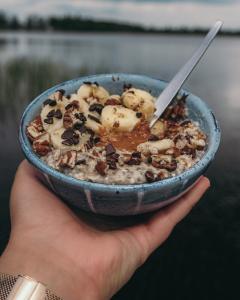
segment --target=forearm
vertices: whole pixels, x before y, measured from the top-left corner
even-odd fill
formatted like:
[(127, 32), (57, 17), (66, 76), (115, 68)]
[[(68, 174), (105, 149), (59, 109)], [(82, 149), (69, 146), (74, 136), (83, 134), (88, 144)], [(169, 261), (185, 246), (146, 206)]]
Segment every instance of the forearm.
[(42, 255), (38, 250), (31, 247), (20, 245), (14, 245), (10, 242), (0, 259), (0, 272), (13, 275), (27, 275), (44, 284), (56, 295), (65, 300), (80, 300), (78, 299), (91, 300), (100, 299), (96, 294), (90, 283), (83, 276), (81, 281), (79, 278), (79, 274), (75, 277), (75, 266), (71, 266), (69, 261), (67, 263), (66, 258), (58, 259), (54, 259), (54, 253), (50, 253), (51, 249), (45, 249), (45, 255)]

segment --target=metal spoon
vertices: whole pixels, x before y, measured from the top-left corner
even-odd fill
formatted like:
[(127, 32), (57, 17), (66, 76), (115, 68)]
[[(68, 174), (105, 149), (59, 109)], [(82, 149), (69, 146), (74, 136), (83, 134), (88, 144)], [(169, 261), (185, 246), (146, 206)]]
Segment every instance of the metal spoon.
[(159, 118), (164, 111), (172, 100), (176, 95), (192, 71), (198, 63), (208, 48), (222, 26), (223, 22), (218, 20), (213, 26), (204, 39), (199, 48), (195, 51), (193, 55), (187, 62), (178, 72), (169, 83), (159, 96), (155, 104), (157, 109), (156, 110), (150, 123), (151, 128)]

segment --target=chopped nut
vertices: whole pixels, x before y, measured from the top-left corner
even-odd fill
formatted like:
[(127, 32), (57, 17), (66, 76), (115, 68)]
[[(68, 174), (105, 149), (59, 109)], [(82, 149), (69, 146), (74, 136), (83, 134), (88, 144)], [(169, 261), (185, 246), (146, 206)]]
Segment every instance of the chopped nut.
[(63, 118), (63, 124), (64, 128), (71, 128), (73, 125), (73, 121), (71, 116), (69, 112), (65, 112)]
[(47, 140), (39, 141), (37, 140), (33, 142), (33, 149), (38, 155), (43, 156), (47, 155), (51, 150), (51, 148), (49, 142)]
[(26, 133), (29, 139), (32, 141), (40, 136), (44, 131), (42, 123), (41, 118), (42, 117), (38, 116), (28, 125), (26, 129)]
[(76, 164), (77, 152), (73, 150), (69, 151), (68, 151), (61, 156), (57, 164), (61, 167), (67, 167), (73, 169)]

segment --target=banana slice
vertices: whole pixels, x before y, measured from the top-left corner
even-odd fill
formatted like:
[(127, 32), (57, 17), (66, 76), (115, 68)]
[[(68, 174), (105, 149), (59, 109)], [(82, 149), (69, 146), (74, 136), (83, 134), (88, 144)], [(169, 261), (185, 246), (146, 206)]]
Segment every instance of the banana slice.
[(100, 123), (96, 122), (93, 120), (92, 120), (88, 117), (86, 122), (85, 125), (86, 127), (90, 129), (96, 133), (100, 133), (101, 128), (103, 128), (103, 127)]
[(109, 98), (109, 94), (107, 90), (101, 86), (98, 86), (94, 84), (93, 86), (92, 84), (93, 92), (93, 97), (98, 99), (101, 104), (104, 105), (108, 98)]
[(107, 107), (106, 105), (102, 111), (101, 118), (101, 122), (103, 126), (107, 129), (115, 129), (116, 131), (123, 132), (128, 132), (132, 131), (135, 126), (140, 122), (140, 119), (136, 117), (136, 113), (132, 110), (119, 105), (108, 105)]
[(79, 88), (77, 93), (80, 98), (87, 99), (91, 97), (96, 98), (98, 99), (101, 104), (104, 104), (109, 97), (109, 94), (107, 90), (101, 86), (97, 86), (99, 85), (92, 83), (94, 84), (88, 83), (90, 84), (84, 84)]
[(82, 85), (81, 85), (77, 92), (77, 95), (81, 98), (86, 99), (92, 96), (93, 94), (92, 84), (84, 84)]
[(147, 142), (139, 144), (137, 148), (138, 151), (143, 153), (145, 154), (149, 154), (149, 153), (153, 154), (157, 154), (160, 152), (168, 149), (174, 147), (174, 142), (170, 139), (164, 139), (162, 140), (150, 142)]
[(127, 90), (127, 91), (123, 93), (122, 98), (123, 104), (127, 107), (133, 110), (141, 112), (144, 114), (146, 120), (150, 120), (153, 115), (155, 108), (154, 102), (154, 98), (151, 95), (151, 94), (143, 90), (132, 88)]
[(159, 120), (153, 125), (153, 127), (151, 129), (151, 134), (158, 136), (163, 136), (166, 129), (166, 127), (164, 123), (165, 122), (163, 122)]
[(65, 131), (67, 129), (63, 128), (62, 128), (55, 130), (56, 131), (50, 133), (50, 139), (54, 149), (64, 149), (73, 150), (77, 150), (77, 151), (82, 149), (84, 145), (89, 139), (90, 135), (89, 134), (85, 134), (80, 137), (79, 142), (77, 145), (66, 145), (61, 142), (65, 141), (62, 139), (62, 135)]

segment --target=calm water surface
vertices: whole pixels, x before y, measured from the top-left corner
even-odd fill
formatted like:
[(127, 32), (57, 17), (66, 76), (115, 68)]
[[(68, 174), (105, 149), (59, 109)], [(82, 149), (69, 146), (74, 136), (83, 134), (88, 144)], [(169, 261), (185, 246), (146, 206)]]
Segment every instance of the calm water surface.
[[(178, 226), (171, 237), (136, 274), (130, 282), (115, 298), (120, 299), (161, 299), (202, 299), (237, 299), (240, 258), (240, 103), (240, 38), (221, 37), (216, 40), (200, 64), (189, 79), (186, 88), (204, 99), (216, 114), (222, 129), (222, 143), (215, 161), (207, 173), (212, 182), (212, 188), (189, 217)], [(201, 38), (193, 36), (124, 35), (104, 34), (32, 34), (0, 33), (0, 132), (1, 136), (0, 161), (0, 179), (1, 195), (0, 226), (1, 248), (3, 248), (8, 234), (8, 201), (10, 188), (16, 168), (22, 158), (17, 139), (17, 131), (19, 120), (25, 106), (42, 91), (58, 82), (87, 74), (110, 72), (121, 72), (138, 73), (169, 80), (189, 57), (200, 42)]]

